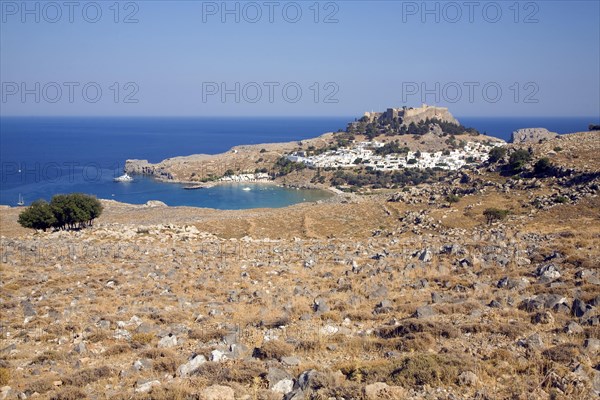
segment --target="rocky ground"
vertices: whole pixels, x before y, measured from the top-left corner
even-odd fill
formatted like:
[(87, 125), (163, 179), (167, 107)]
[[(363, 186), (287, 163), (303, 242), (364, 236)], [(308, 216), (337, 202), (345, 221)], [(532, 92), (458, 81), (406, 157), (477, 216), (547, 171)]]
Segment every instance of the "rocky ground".
[[(600, 263), (599, 133), (584, 133), (530, 145), (536, 159), (547, 155), (556, 167), (556, 176), (504, 177), (495, 166), (462, 171), (444, 182), (388, 193), (340, 195), (328, 201), (272, 210), (221, 211), (180, 207), (134, 206), (105, 201), (105, 211), (93, 228), (77, 232), (30, 232), (17, 226), (18, 208), (1, 208), (1, 292), (0, 399), (18, 399), (474, 399), (597, 399), (600, 392)], [(507, 219), (488, 225), (481, 212), (490, 206), (510, 210)], [(448, 203), (449, 194), (457, 195), (458, 202)]]

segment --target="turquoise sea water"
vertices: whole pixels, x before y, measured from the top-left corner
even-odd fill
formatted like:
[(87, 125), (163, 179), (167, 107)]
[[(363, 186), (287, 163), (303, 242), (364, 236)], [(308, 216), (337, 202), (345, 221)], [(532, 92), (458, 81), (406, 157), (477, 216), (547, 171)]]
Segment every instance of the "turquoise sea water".
[[(316, 201), (330, 196), (329, 192), (310, 190), (295, 190), (268, 184), (239, 185), (231, 184), (196, 190), (183, 190), (184, 185), (158, 182), (150, 178), (137, 175), (132, 183), (114, 183), (113, 178), (122, 174), (125, 160), (135, 158), (157, 162), (170, 157), (202, 153), (213, 154), (224, 152), (236, 145), (294, 141), (314, 137), (328, 131), (334, 131), (344, 127), (349, 118), (343, 117), (329, 118), (17, 118), (0, 118), (0, 205), (16, 205), (21, 193), (26, 204), (40, 198), (49, 200), (54, 194), (76, 192), (92, 194), (100, 198), (142, 205), (149, 200), (160, 200), (171, 206), (191, 206), (224, 209), (237, 209), (267, 207), (281, 207), (305, 201)], [(249, 186), (252, 190), (244, 191)]]
[[(226, 185), (191, 191), (182, 189), (182, 185), (158, 182), (148, 178), (138, 177), (131, 183), (113, 183), (113, 178), (122, 174), (125, 160), (130, 158), (147, 159), (151, 162), (157, 162), (170, 157), (202, 153), (211, 154), (221, 153), (236, 145), (293, 141), (315, 137), (323, 133), (344, 128), (354, 117), (310, 118), (118, 118), (2, 117), (0, 121), (0, 205), (16, 205), (20, 193), (27, 204), (39, 198), (50, 199), (54, 194), (76, 192), (92, 194), (98, 197), (141, 205), (149, 200), (160, 200), (171, 206), (192, 206), (222, 209), (238, 209), (264, 207), (281, 207), (305, 201), (314, 201), (329, 196), (325, 192), (288, 189), (271, 185)], [(513, 130), (525, 127), (543, 127), (561, 133), (586, 130), (590, 123), (600, 123), (597, 118), (479, 118), (458, 117), (461, 123), (500, 138), (507, 140)], [(241, 190), (247, 186), (253, 190)]]

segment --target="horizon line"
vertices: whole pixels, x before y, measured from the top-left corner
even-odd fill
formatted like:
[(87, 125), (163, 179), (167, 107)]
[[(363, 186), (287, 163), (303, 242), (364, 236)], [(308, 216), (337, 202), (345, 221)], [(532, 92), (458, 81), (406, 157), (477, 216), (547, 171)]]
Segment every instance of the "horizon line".
[[(230, 115), (232, 116), (224, 115), (0, 115), (0, 118), (151, 118), (155, 119), (162, 118), (359, 118), (351, 115)], [(457, 115), (454, 117), (461, 118), (600, 118), (600, 115)]]

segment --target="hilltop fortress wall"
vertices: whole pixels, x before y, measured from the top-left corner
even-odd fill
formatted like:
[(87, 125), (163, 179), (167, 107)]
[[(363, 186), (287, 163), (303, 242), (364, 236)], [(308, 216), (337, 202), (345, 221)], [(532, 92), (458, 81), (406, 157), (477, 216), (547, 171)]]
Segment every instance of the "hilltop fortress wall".
[(435, 118), (445, 122), (459, 124), (458, 120), (455, 119), (446, 107), (441, 107), (429, 106), (425, 104), (418, 108), (401, 108), (397, 109), (391, 108), (382, 113), (378, 112), (369, 112), (365, 113), (365, 117), (371, 122), (378, 119), (384, 122), (390, 122), (395, 118), (401, 118), (403, 125), (407, 126), (414, 122), (416, 124), (427, 119), (431, 119)]

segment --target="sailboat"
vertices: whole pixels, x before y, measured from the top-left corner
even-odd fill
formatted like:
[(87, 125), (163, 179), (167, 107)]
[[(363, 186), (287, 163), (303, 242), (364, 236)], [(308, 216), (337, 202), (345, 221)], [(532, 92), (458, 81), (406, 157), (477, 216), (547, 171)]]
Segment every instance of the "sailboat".
[(25, 204), (24, 200), (21, 194), (19, 194), (19, 199), (17, 205), (20, 206), (24, 206)]

